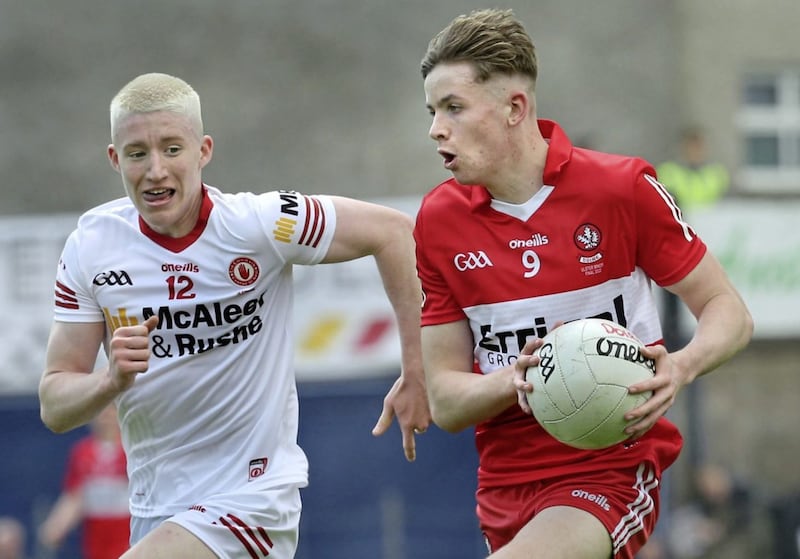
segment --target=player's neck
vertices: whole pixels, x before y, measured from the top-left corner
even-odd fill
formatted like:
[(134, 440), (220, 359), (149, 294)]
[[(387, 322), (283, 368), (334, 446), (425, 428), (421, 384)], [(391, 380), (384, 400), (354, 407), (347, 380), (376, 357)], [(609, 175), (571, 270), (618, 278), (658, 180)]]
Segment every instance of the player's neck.
[(494, 199), (511, 204), (523, 204), (530, 200), (543, 186), (543, 178), (548, 146), (547, 142), (542, 139), (532, 143), (529, 149), (517, 161), (513, 161), (506, 165), (502, 166), (502, 173), (498, 173), (497, 180), (493, 180), (491, 184), (485, 186)]

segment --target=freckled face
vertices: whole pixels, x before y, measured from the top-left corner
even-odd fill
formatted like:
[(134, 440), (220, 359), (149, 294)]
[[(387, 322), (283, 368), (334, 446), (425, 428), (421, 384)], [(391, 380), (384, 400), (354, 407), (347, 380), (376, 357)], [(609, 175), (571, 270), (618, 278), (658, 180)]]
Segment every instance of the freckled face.
[(202, 200), (202, 185), (201, 170), (210, 161), (213, 149), (213, 140), (208, 136), (200, 136), (193, 130), (190, 119), (182, 114), (165, 111), (125, 115), (117, 124), (112, 144), (108, 148), (108, 155), (112, 166), (120, 173), (126, 192), (146, 223), (157, 232), (173, 237), (180, 237), (189, 233), (197, 221)]
[(467, 62), (438, 64), (427, 76), (424, 83), (427, 106), (433, 120), (428, 134), (437, 144), (437, 151), (444, 159), (444, 165), (461, 184), (490, 184), (493, 177), (499, 174), (507, 157), (510, 138), (507, 127), (508, 105), (504, 103), (502, 78), (492, 78), (489, 82), (479, 83), (475, 81), (473, 68)]

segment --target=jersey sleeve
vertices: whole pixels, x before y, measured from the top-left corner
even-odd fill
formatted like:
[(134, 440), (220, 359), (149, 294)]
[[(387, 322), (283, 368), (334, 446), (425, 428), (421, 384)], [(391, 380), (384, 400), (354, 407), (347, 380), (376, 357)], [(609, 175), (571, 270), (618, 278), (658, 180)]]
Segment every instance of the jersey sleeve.
[(636, 260), (645, 272), (660, 286), (669, 286), (682, 280), (700, 261), (707, 251), (707, 247), (690, 225), (684, 220), (680, 209), (665, 187), (655, 177), (655, 173), (652, 168), (645, 168), (637, 178), (635, 191), (636, 205), (637, 251)]
[(286, 263), (306, 265), (317, 264), (325, 257), (331, 245), (336, 227), (336, 216), (334, 206), (330, 197), (323, 195), (306, 195), (293, 191), (282, 190), (256, 195), (255, 202), (262, 226), (277, 252)]
[(434, 240), (440, 231), (426, 231), (425, 208), (424, 202), (418, 213), (414, 233), (416, 244), (417, 268), (423, 292), (423, 300), (421, 325), (426, 326), (458, 321), (466, 318), (462, 308), (455, 299), (454, 295), (436, 266), (438, 260)]
[(68, 322), (102, 322), (104, 318), (102, 311), (93, 297), (90, 283), (86, 279), (80, 264), (81, 230), (77, 228), (68, 238), (65, 244), (57, 267), (55, 283), (54, 316), (57, 321)]

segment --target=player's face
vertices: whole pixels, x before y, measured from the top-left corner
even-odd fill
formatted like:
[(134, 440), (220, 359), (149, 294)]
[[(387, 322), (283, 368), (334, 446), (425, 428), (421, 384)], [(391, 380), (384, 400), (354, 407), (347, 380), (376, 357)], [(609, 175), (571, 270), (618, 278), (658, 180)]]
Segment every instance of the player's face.
[(429, 132), (430, 136), (437, 144), (437, 151), (444, 159), (444, 165), (461, 184), (480, 184), (488, 186), (493, 182), (493, 178), (502, 168), (508, 152), (509, 135), (505, 125), (507, 114), (507, 107), (503, 100), (504, 88), (494, 79), (484, 83), (477, 83), (474, 78), (474, 70), (467, 62), (438, 64), (427, 76), (424, 83), (427, 107), (433, 119)]
[(157, 111), (148, 113), (137, 113), (126, 116), (117, 125), (113, 142), (108, 148), (108, 155), (112, 165), (121, 175), (126, 192), (145, 221), (154, 231), (173, 237), (180, 237), (189, 233), (196, 224), (202, 201), (202, 186), (201, 171), (211, 158), (213, 143), (209, 136), (200, 136), (193, 130), (190, 119), (184, 115), (167, 111)]

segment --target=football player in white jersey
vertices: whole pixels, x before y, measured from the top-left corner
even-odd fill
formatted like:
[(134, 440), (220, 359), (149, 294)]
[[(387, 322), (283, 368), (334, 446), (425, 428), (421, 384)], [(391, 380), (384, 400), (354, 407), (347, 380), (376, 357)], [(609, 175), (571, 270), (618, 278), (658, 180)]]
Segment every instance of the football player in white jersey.
[[(537, 119), (535, 92), (538, 67), (533, 44), (521, 23), (508, 10), (481, 10), (456, 18), (431, 40), (421, 65), (427, 107), (433, 119), (429, 132), (453, 177), (427, 193), (418, 212), (416, 229), (418, 266), (425, 296), (422, 317), (423, 358), (434, 421), (443, 429), (455, 432), (474, 425), (479, 456), (477, 513), (493, 559), (632, 559), (653, 530), (658, 511), (658, 487), (661, 473), (679, 454), (682, 439), (676, 427), (664, 417), (680, 388), (724, 362), (748, 344), (753, 326), (749, 312), (720, 265), (687, 223), (648, 163), (640, 159), (576, 148), (556, 122)], [(627, 326), (650, 347), (646, 353), (657, 361), (655, 378), (629, 388), (634, 392), (654, 391), (652, 398), (630, 414), (629, 440), (602, 451), (582, 451), (563, 445), (547, 434), (530, 415), (525, 396), (524, 370), (539, 360), (531, 355), (547, 332), (559, 323), (587, 317), (603, 317)], [(698, 320), (695, 336), (683, 349), (666, 353), (650, 284), (654, 281), (679, 296)]]
[[(297, 443), (298, 404), (293, 367), (292, 314), (292, 266), (344, 261), (371, 255), (375, 260), (397, 320), (402, 346), (402, 372), (384, 400), (384, 409), (372, 433), (382, 435), (397, 415), (407, 460), (415, 458), (414, 433), (424, 432), (430, 421), (421, 363), (419, 331), (421, 292), (416, 272), (411, 219), (403, 213), (378, 205), (335, 196), (308, 196), (292, 191), (228, 194), (202, 182), (201, 173), (212, 157), (213, 140), (203, 132), (199, 95), (184, 81), (169, 75), (155, 73), (138, 76), (119, 91), (110, 106), (112, 143), (107, 147), (111, 165), (120, 173), (127, 196), (85, 212), (66, 243), (56, 272), (55, 311), (39, 393), (42, 420), (52, 431), (63, 432), (87, 423), (112, 401), (117, 406), (128, 463), (132, 545), (124, 559), (294, 557), (301, 508), (299, 489), (307, 484), (307, 459)], [(93, 372), (97, 351), (104, 344), (108, 365)]]

